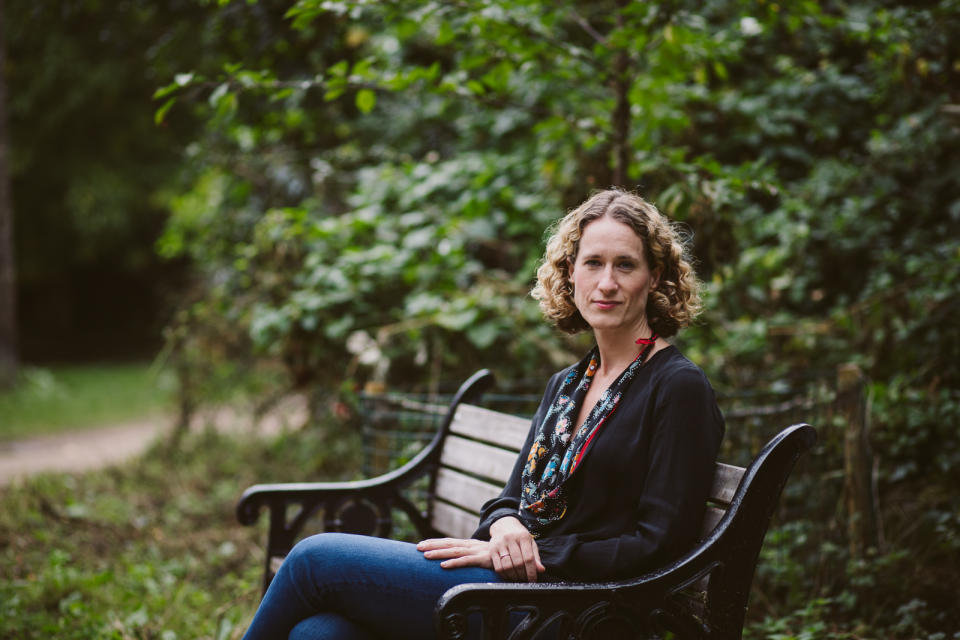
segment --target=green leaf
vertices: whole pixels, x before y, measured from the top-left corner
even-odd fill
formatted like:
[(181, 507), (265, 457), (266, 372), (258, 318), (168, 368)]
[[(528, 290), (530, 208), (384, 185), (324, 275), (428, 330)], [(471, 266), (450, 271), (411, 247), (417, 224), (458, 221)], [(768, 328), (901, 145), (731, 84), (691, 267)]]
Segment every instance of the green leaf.
[(157, 88), (152, 97), (156, 100), (163, 98), (169, 95), (174, 92), (178, 91), (181, 87), (180, 85), (174, 82), (164, 87)]
[(484, 349), (488, 348), (493, 344), (497, 337), (500, 329), (492, 322), (486, 322), (467, 328), (466, 333), (468, 338), (477, 348)]
[(437, 323), (442, 327), (454, 331), (462, 331), (466, 329), (476, 320), (478, 313), (475, 309), (467, 309), (462, 311), (452, 312), (440, 312), (437, 317)]
[(369, 89), (362, 89), (356, 93), (355, 103), (358, 109), (363, 113), (368, 113), (372, 111), (376, 104), (376, 96), (375, 92)]
[(156, 125), (162, 124), (167, 113), (176, 101), (176, 97), (171, 97), (159, 108), (156, 111), (154, 115), (154, 121)]
[(341, 96), (344, 92), (344, 86), (336, 86), (326, 91), (324, 95), (324, 100), (328, 102), (335, 100)]
[(222, 83), (210, 94), (208, 101), (211, 107), (217, 107), (220, 102), (229, 92), (229, 85), (226, 83)]
[(467, 82), (467, 86), (474, 94), (479, 95), (486, 93), (486, 89), (483, 84), (475, 80), (470, 80)]

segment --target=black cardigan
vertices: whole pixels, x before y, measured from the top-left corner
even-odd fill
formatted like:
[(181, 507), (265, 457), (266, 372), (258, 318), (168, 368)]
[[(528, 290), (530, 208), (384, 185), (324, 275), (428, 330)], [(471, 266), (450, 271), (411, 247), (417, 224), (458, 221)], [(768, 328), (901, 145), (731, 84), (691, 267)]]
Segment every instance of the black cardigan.
[[(536, 541), (542, 562), (548, 571), (541, 580), (599, 581), (629, 577), (664, 564), (688, 550), (697, 539), (714, 471), (715, 461), (724, 430), (724, 420), (716, 404), (714, 392), (703, 372), (671, 345), (653, 355), (639, 372), (568, 484), (568, 512)], [(480, 526), (472, 537), (489, 540), (489, 526), (497, 519), (518, 513), (521, 470), (541, 419), (550, 406), (569, 368), (552, 375), (531, 425), (531, 429), (508, 482), (500, 496), (482, 505)]]

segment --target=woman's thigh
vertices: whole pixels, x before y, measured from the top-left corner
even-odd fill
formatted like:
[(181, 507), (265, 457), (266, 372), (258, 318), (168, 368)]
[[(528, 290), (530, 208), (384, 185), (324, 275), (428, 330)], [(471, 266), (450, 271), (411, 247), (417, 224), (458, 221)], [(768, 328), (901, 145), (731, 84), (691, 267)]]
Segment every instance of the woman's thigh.
[(385, 539), (347, 534), (327, 533), (310, 537), (298, 543), (286, 560), (280, 572), (288, 571), (290, 579), (314, 592), (310, 599), (322, 607), (315, 612), (332, 611), (378, 636), (386, 638), (433, 638), (433, 611), (440, 596), (448, 589), (459, 584), (471, 582), (502, 582), (493, 570), (476, 567), (449, 570), (441, 568), (439, 560), (426, 560), (414, 544)]

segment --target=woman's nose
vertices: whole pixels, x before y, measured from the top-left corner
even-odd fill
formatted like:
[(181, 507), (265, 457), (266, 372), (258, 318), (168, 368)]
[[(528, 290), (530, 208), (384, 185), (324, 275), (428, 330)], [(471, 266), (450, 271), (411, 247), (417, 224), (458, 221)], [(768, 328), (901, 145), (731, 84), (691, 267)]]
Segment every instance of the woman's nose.
[(604, 269), (599, 282), (598, 285), (601, 290), (608, 291), (615, 290), (618, 286), (611, 267)]

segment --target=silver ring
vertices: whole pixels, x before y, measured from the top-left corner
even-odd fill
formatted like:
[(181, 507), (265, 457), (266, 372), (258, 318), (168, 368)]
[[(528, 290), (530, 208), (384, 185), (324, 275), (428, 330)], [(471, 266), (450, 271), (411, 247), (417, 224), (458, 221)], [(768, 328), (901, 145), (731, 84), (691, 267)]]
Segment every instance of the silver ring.
[(505, 557), (509, 557), (510, 555), (510, 553), (508, 552), (506, 553), (500, 554), (501, 559), (502, 558)]

